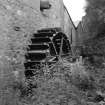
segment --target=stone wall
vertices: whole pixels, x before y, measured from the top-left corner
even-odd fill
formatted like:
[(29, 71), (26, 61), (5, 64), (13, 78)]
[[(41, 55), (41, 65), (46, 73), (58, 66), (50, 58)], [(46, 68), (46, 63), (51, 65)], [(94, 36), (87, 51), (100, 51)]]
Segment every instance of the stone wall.
[(63, 2), (62, 0), (49, 0), (49, 2), (51, 6), (51, 8), (43, 11), (42, 13), (41, 11), (41, 15), (43, 22), (43, 27), (46, 28), (60, 27), (63, 28), (63, 19), (64, 15)]
[[(39, 7), (38, 3), (32, 6), (33, 3), (30, 2), (30, 4), (28, 3), (24, 0), (23, 1), (21, 0), (0, 0), (0, 77), (4, 75), (8, 75), (13, 73), (14, 71), (18, 71), (22, 72), (20, 73), (21, 75), (24, 70), (24, 67), (23, 62), (24, 64), (25, 47), (27, 47), (28, 43), (29, 43), (30, 35), (31, 35), (38, 30), (41, 26), (41, 21), (40, 23), (41, 18), (39, 12)], [(36, 9), (32, 8), (34, 7), (38, 7)], [(36, 2), (39, 2), (39, 0), (36, 0)]]
[(75, 52), (75, 47), (77, 44), (77, 33), (76, 28), (67, 10), (65, 6), (64, 8), (64, 32), (67, 36), (71, 44), (73, 52)]
[(89, 29), (87, 25), (89, 21), (90, 20), (86, 17), (88, 16), (84, 16), (79, 24), (78, 23), (77, 29), (78, 43), (80, 45), (82, 45), (84, 41), (89, 40), (89, 39), (94, 37), (94, 34), (92, 37), (91, 34), (89, 31)]
[[(60, 27), (69, 38), (71, 41), (71, 32), (72, 30), (73, 43), (75, 43), (76, 34), (75, 33), (75, 28), (72, 21), (67, 13), (67, 11), (65, 11), (63, 1), (61, 0), (49, 0), (50, 5), (51, 3), (51, 8), (47, 9), (43, 11), (40, 10), (40, 0), (0, 0), (0, 57), (0, 61), (2, 65), (0, 67), (4, 67), (5, 68), (4, 62), (7, 62), (12, 69), (16, 71), (17, 70), (22, 70), (24, 67), (23, 62), (24, 64), (25, 45), (27, 48), (27, 46), (29, 42), (30, 36), (38, 30), (43, 28), (47, 28)], [(4, 59), (6, 60), (1, 60)]]

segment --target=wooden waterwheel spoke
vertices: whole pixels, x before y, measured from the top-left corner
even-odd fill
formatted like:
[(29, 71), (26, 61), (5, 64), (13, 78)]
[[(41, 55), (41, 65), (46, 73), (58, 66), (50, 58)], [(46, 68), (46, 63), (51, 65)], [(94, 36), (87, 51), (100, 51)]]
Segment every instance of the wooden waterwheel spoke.
[(60, 50), (59, 55), (61, 58), (62, 53), (63, 43), (64, 38), (62, 36), (61, 41)]

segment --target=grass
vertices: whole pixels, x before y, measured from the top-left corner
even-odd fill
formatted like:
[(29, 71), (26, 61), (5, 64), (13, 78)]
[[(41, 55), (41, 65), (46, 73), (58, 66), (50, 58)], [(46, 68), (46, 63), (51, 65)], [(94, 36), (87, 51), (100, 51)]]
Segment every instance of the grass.
[[(97, 81), (95, 77), (91, 75), (93, 74), (87, 70), (84, 65), (78, 62), (74, 63), (71, 64), (70, 62), (66, 61), (65, 62), (63, 65), (60, 63), (52, 70), (55, 72), (49, 71), (49, 74), (43, 73), (43, 75), (37, 74), (39, 76), (36, 76), (30, 79), (18, 80), (15, 79), (13, 75), (9, 75), (11, 76), (8, 78), (7, 77), (3, 78), (2, 83), (2, 88), (0, 88), (2, 94), (1, 95), (0, 105), (42, 105), (40, 104), (49, 105), (68, 105), (66, 104), (75, 105), (88, 105), (95, 104), (95, 98), (97, 95), (98, 94), (97, 91), (100, 91), (100, 88), (104, 87), (104, 79), (101, 79), (100, 77), (100, 85), (101, 86), (97, 85)], [(5, 85), (3, 84), (4, 82), (5, 84)]]

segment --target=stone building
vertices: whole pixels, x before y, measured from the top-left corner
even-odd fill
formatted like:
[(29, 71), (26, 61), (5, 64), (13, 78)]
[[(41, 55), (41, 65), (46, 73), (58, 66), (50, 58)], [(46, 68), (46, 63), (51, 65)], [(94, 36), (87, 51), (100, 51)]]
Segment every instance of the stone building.
[[(76, 46), (76, 29), (68, 13), (66, 8), (64, 7), (63, 0), (0, 0), (0, 44), (0, 54), (1, 58), (0, 61), (3, 62), (1, 66), (2, 68), (2, 65), (5, 69), (5, 65), (6, 65), (2, 59), (6, 59), (6, 62), (13, 65), (11, 67), (15, 68), (15, 69), (15, 71), (20, 70), (20, 71), (23, 70), (24, 57), (25, 51), (24, 52), (24, 47), (28, 45), (27, 41), (31, 35), (37, 31), (38, 30), (40, 30), (44, 28), (60, 28), (63, 33), (65, 33), (68, 38), (68, 39), (72, 45), (72, 46)], [(10, 70), (14, 70), (14, 69), (8, 69)], [(7, 66), (10, 67), (10, 66), (11, 65)], [(14, 64), (12, 63), (15, 62)]]
[(77, 39), (78, 46), (82, 46), (81, 45), (83, 41), (83, 36), (84, 30), (83, 29), (82, 22), (79, 22), (78, 26), (77, 27), (77, 31), (78, 35), (77, 33), (78, 41)]
[[(63, 20), (64, 22), (63, 18), (64, 20), (64, 14), (63, 1), (61, 0), (41, 0), (40, 3), (40, 8), (38, 9), (43, 8), (43, 10), (40, 10), (41, 15), (42, 19), (42, 23), (44, 28), (51, 28), (58, 27), (63, 28), (63, 23), (64, 25)], [(49, 5), (51, 6), (48, 8), (44, 7), (44, 6), (46, 2), (46, 6)]]
[[(39, 25), (38, 29), (44, 28), (48, 28), (61, 27), (63, 28), (63, 22), (64, 12), (63, 1), (61, 0), (23, 0), (23, 2), (34, 10), (34, 15), (37, 15), (39, 18), (39, 22), (38, 20), (34, 22), (37, 24), (35, 25), (39, 24), (40, 21), (40, 27)], [(35, 18), (34, 18), (35, 20), (37, 19)]]
[(64, 32), (67, 36), (70, 42), (71, 46), (73, 52), (75, 52), (77, 44), (77, 31), (75, 26), (73, 22), (69, 13), (68, 12), (67, 8), (64, 6)]
[(47, 28), (54, 28), (56, 27), (61, 28), (62, 31), (66, 34), (69, 39), (70, 43), (72, 43), (72, 46), (76, 46), (77, 39), (77, 35), (76, 28), (66, 8), (63, 3), (63, 0), (35, 0), (37, 1), (32, 0), (33, 2), (32, 4), (31, 2), (27, 0), (27, 2), (24, 0), (22, 0), (29, 4), (31, 8), (32, 7), (39, 13), (37, 13), (39, 17), (40, 20), (35, 22), (37, 23), (35, 24), (39, 24), (40, 22), (40, 27), (39, 25), (38, 29)]
[(90, 34), (89, 31), (89, 30), (87, 25), (89, 21), (88, 17), (86, 16), (85, 15), (79, 23), (77, 27), (77, 32), (78, 42), (77, 40), (78, 45), (80, 45), (81, 46), (83, 42), (89, 39), (90, 39), (91, 32)]
[(65, 6), (64, 7), (64, 32), (68, 37), (70, 40), (70, 44), (71, 42), (72, 46), (76, 46), (76, 36), (77, 38), (76, 28), (67, 10)]
[(74, 46), (75, 46), (76, 40), (76, 28), (66, 8), (63, 3), (63, 0), (35, 0), (37, 1), (32, 0), (30, 0), (34, 2), (32, 4), (31, 2), (27, 0), (22, 0), (29, 5), (31, 5), (29, 6), (35, 9), (35, 11), (39, 12), (37, 13), (38, 15), (40, 20), (35, 22), (37, 23), (35, 24), (39, 24), (40, 22), (40, 27), (39, 25), (38, 29), (47, 28), (54, 28), (56, 27), (61, 28), (62, 31), (66, 34), (70, 41), (73, 45)]
[[(85, 15), (79, 23), (77, 27), (77, 44), (80, 51), (82, 51), (83, 48), (85, 48), (84, 43), (87, 43), (92, 37), (90, 32), (89, 34), (89, 29), (87, 25), (89, 21), (89, 18)], [(91, 37), (90, 38), (90, 36), (91, 36)]]
[[(76, 40), (76, 29), (68, 12), (63, 3), (63, 0), (16, 0), (12, 1), (14, 0), (8, 2), (7, 0), (5, 0), (1, 1), (1, 2), (6, 9), (7, 14), (6, 15), (7, 17), (12, 18), (19, 18), (16, 20), (20, 20), (16, 22), (19, 24), (17, 25), (21, 24), (23, 26), (27, 26), (27, 24), (29, 24), (31, 28), (29, 30), (31, 29), (32, 30), (30, 31), (35, 30), (35, 31), (43, 28), (53, 28), (57, 27), (62, 29), (61, 30), (69, 36), (69, 37), (71, 41), (71, 33), (72, 35), (73, 43), (77, 42), (76, 41), (75, 38)], [(8, 18), (7, 22), (9, 20)]]

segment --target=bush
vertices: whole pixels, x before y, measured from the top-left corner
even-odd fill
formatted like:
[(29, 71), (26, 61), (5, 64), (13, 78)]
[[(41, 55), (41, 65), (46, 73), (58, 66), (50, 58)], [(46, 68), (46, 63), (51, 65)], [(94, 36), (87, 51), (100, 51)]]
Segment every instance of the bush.
[(83, 91), (87, 91), (96, 89), (95, 81), (93, 77), (88, 73), (90, 72), (87, 72), (85, 66), (84, 66), (80, 64), (75, 64), (73, 68), (72, 69), (71, 76), (71, 80), (72, 84), (76, 86), (79, 90)]

